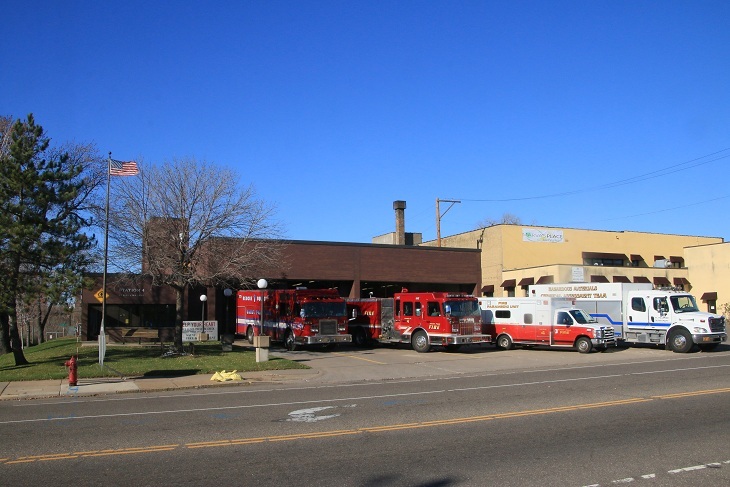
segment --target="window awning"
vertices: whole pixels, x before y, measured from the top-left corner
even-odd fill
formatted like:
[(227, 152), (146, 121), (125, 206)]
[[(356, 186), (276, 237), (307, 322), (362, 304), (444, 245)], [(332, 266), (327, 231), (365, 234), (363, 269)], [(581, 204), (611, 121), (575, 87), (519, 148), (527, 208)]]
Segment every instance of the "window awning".
[(481, 287), (481, 291), (484, 293), (490, 293), (494, 292), (494, 285), (489, 285)]
[(671, 285), (671, 284), (668, 278), (664, 277), (654, 277), (653, 280), (654, 285), (659, 286), (667, 286)]
[(717, 292), (706, 292), (701, 296), (701, 300), (704, 301), (716, 301), (717, 299)]
[(634, 279), (634, 283), (651, 283), (651, 281), (649, 279), (649, 278), (642, 276), (636, 276), (632, 279)]
[(607, 277), (602, 275), (592, 275), (591, 278), (591, 282), (606, 283), (610, 282), (609, 281)]
[(683, 285), (689, 285), (690, 283), (688, 280), (688, 279), (681, 277), (676, 277), (674, 278), (673, 279), (674, 285), (678, 285), (676, 286)]
[(643, 257), (641, 255), (637, 254), (631, 254), (630, 257), (632, 261), (636, 260), (638, 261), (642, 261), (643, 259)]
[(613, 276), (613, 282), (616, 283), (631, 283), (631, 281), (628, 277), (620, 275), (617, 275)]
[(516, 279), (510, 279), (503, 281), (503, 283), (501, 285), (502, 288), (508, 288), (515, 287), (516, 283)]
[(537, 284), (549, 284), (554, 282), (554, 278), (553, 275), (544, 275), (546, 276), (541, 276), (536, 283)]
[(520, 280), (519, 285), (520, 286), (526, 286), (534, 284), (534, 278), (532, 277), (527, 277), (529, 278), (524, 278)]

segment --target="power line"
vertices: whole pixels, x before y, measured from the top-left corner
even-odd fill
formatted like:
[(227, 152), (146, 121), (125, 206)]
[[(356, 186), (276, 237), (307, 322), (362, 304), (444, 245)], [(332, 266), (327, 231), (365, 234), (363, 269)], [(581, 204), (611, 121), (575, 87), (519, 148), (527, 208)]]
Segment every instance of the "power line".
[[(499, 199), (481, 199), (455, 198), (463, 201), (476, 202), (505, 202), (522, 201), (543, 199), (567, 196), (599, 190), (607, 189), (643, 181), (671, 174), (685, 170), (690, 169), (730, 157), (730, 154), (719, 155), (730, 150), (730, 148), (726, 148), (719, 151), (661, 169), (624, 179), (597, 186), (584, 188), (571, 191), (535, 196), (530, 196)], [(713, 158), (708, 160), (702, 159)]]

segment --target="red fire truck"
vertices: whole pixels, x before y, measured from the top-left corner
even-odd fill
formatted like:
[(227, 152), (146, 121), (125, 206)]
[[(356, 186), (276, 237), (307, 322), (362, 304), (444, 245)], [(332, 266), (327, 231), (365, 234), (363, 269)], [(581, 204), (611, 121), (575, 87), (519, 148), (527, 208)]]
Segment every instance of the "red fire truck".
[(373, 343), (408, 343), (418, 352), (428, 352), (433, 344), (443, 346), (449, 351), (453, 351), (465, 344), (489, 343), (492, 337), (482, 334), (480, 308), (476, 297), (463, 293), (431, 292), (411, 293), (404, 289), (402, 293), (397, 293), (391, 298), (347, 299), (349, 321), (348, 328), (355, 344), (363, 346)]
[[(282, 341), (288, 350), (295, 350), (298, 346), (319, 344), (332, 345), (351, 342), (351, 336), (347, 332), (346, 302), (335, 289), (297, 289), (293, 290), (244, 290), (237, 293), (236, 333), (247, 336), (249, 343), (253, 343), (253, 335), (265, 335), (270, 337), (272, 341)], [(261, 316), (262, 310), (264, 319), (262, 324)]]
[(573, 300), (561, 298), (492, 298), (478, 298), (482, 313), (484, 331), (491, 333), (498, 348), (509, 349), (515, 344), (532, 345), (544, 345), (558, 347), (573, 347), (582, 353), (589, 353), (592, 349), (605, 350), (609, 346), (616, 346), (613, 327), (600, 325), (586, 312), (574, 306)]

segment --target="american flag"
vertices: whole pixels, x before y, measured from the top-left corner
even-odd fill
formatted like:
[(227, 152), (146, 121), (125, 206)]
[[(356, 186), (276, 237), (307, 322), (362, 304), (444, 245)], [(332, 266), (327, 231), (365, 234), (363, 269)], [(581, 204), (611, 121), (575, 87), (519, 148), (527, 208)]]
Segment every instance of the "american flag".
[(139, 174), (139, 169), (135, 161), (131, 161), (125, 162), (112, 159), (109, 159), (109, 174), (116, 176), (131, 176)]

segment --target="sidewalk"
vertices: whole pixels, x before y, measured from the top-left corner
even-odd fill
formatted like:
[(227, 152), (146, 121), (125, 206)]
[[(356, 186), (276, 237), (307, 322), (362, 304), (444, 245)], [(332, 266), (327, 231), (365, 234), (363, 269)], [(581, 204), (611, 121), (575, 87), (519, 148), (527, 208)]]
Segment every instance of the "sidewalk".
[(145, 392), (200, 388), (242, 386), (263, 382), (276, 383), (304, 380), (318, 376), (318, 371), (311, 369), (295, 369), (293, 370), (277, 370), (258, 372), (239, 373), (243, 380), (222, 382), (211, 380), (212, 374), (202, 374), (174, 377), (97, 378), (79, 379), (77, 386), (69, 386), (67, 379), (55, 380), (0, 382), (0, 400), (16, 400), (59, 397), (91, 396), (124, 393)]

